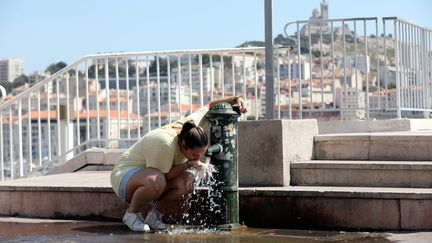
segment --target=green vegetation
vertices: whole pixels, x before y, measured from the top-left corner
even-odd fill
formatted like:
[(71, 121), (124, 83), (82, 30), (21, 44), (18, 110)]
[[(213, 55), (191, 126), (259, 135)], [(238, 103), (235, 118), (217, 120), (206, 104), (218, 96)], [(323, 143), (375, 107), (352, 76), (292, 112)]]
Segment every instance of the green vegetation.
[(61, 61), (60, 62), (54, 63), (53, 63), (47, 67), (45, 71), (52, 75), (53, 74), (66, 67), (68, 65), (65, 62)]
[(16, 78), (15, 79), (12, 84), (12, 88), (16, 88), (21, 86), (27, 83), (28, 83), (28, 77), (26, 75), (22, 75)]
[(242, 45), (237, 46), (237, 48), (248, 47), (265, 47), (265, 42), (261, 41), (247, 41), (241, 44)]

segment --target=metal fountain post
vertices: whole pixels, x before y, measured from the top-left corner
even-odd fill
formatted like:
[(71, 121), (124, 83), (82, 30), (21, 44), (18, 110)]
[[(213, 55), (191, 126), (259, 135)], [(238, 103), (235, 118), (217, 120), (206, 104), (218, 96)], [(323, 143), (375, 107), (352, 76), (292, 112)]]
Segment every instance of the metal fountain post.
[(212, 188), (213, 194), (208, 198), (220, 206), (214, 210), (209, 212), (211, 215), (212, 225), (220, 229), (224, 229), (228, 230), (240, 227), (239, 220), (239, 207), (238, 184), (237, 142), (237, 120), (240, 115), (240, 111), (228, 103), (223, 102), (213, 106), (207, 114), (208, 119), (210, 123), (210, 146), (205, 156), (211, 156), (211, 163), (215, 166), (216, 170), (214, 177), (217, 182)]

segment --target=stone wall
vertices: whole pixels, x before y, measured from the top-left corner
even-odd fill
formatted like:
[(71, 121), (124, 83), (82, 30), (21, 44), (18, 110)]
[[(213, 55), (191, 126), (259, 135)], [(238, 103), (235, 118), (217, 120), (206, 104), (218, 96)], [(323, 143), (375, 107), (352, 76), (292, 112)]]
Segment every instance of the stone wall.
[(294, 161), (312, 160), (313, 156), (313, 144), (314, 136), (318, 134), (317, 120), (271, 120), (269, 121), (245, 121), (239, 122), (238, 149), (239, 173), (239, 182), (240, 186), (289, 186), (290, 182), (290, 163)]

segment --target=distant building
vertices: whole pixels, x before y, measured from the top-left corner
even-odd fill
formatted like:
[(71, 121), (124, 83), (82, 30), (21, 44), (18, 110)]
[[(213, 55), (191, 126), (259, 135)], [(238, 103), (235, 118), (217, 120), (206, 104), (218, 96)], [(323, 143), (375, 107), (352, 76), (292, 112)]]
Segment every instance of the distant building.
[(256, 56), (256, 61), (253, 55), (244, 54), (237, 54), (233, 53), (232, 60), (236, 69), (235, 76), (236, 83), (244, 83), (244, 80), (254, 80), (255, 78), (255, 60), (258, 66), (259, 57), (257, 57)]
[(382, 66), (380, 70), (381, 74), (380, 76), (381, 82), (381, 83), (385, 85), (385, 81), (387, 81), (387, 84), (395, 84), (396, 82), (396, 68), (392, 66)]
[(364, 74), (366, 74), (366, 72), (370, 72), (370, 60), (369, 56), (364, 56), (361, 55), (357, 56), (346, 56), (346, 58), (342, 58), (340, 65), (341, 68), (344, 68), (346, 64), (346, 68), (355, 68), (360, 71)]
[(24, 61), (20, 59), (12, 57), (10, 58), (6, 58), (2, 60), (0, 60), (0, 82), (5, 82), (5, 81), (9, 82), (13, 82), (16, 78), (24, 74)]
[[(329, 1), (327, 0), (322, 0), (320, 10), (316, 8), (313, 10), (312, 15), (309, 19), (310, 23), (302, 26), (300, 32), (300, 36), (309, 36), (309, 32), (311, 35), (315, 34), (319, 34), (321, 30), (323, 34), (328, 34), (331, 32), (330, 21), (324, 21), (329, 19), (329, 11), (328, 13)], [(344, 24), (343, 26), (333, 26), (333, 32), (339, 35), (346, 34), (350, 34), (348, 25)]]
[(32, 86), (33, 86), (37, 83), (49, 77), (51, 75), (47, 72), (41, 71), (34, 71), (33, 73), (28, 76), (29, 85)]
[(194, 89), (199, 89), (202, 79), (202, 86), (204, 92), (211, 91), (212, 83), (218, 86), (221, 81), (220, 68), (215, 65), (212, 67), (206, 67), (204, 66), (200, 69), (199, 65), (193, 65), (189, 68), (188, 66), (182, 66), (180, 70), (180, 76), (179, 71), (177, 67), (171, 69), (171, 78), (173, 84), (179, 84), (181, 80), (182, 85), (189, 85), (191, 82)]
[(341, 109), (341, 115), (344, 120), (354, 120), (363, 119), (365, 116), (365, 92), (358, 90), (355, 88), (348, 87), (344, 88), (337, 89), (336, 94), (336, 106)]
[[(43, 80), (49, 77), (51, 75), (47, 72), (41, 71), (36, 71), (34, 72), (28, 76), (28, 79), (30, 87), (31, 87)], [(51, 93), (55, 92), (53, 82), (48, 82), (41, 90), (41, 91), (47, 93)]]
[[(287, 80), (291, 77), (291, 80), (296, 80), (300, 77), (301, 80), (309, 80), (310, 78), (310, 71), (311, 67), (310, 63), (305, 60), (305, 58), (301, 58), (300, 63), (300, 71), (299, 68), (299, 62), (296, 60), (290, 60), (279, 63), (279, 75), (280, 80)], [(275, 70), (275, 73), (277, 73), (277, 70)]]
[[(149, 86), (145, 83), (139, 87), (139, 105), (139, 114), (146, 114), (149, 110), (152, 112), (158, 109), (157, 105), (158, 97), (158, 93), (159, 91), (160, 104), (162, 105), (170, 103), (179, 104), (189, 104), (191, 93), (189, 87), (182, 82), (182, 87), (175, 83), (170, 84), (170, 92), (168, 88), (168, 83), (160, 83), (159, 89), (156, 82), (149, 82)], [(132, 93), (133, 93), (135, 102), (133, 102), (133, 110), (136, 111), (138, 110), (137, 104), (136, 103), (137, 97), (135, 97), (136, 91), (136, 86)], [(148, 102), (147, 98), (148, 96), (151, 107), (148, 107)], [(149, 96), (147, 95), (149, 92)]]

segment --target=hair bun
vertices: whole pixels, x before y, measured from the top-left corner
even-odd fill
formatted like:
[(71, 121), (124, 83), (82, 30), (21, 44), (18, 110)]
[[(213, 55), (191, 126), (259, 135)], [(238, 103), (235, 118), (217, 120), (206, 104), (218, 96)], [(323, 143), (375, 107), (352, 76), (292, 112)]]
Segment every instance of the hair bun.
[(186, 147), (189, 148), (201, 147), (209, 145), (208, 144), (208, 138), (203, 129), (195, 124), (195, 123), (191, 121), (188, 121), (183, 124), (182, 129), (179, 135), (178, 134), (179, 139), (179, 143), (184, 142)]
[(196, 127), (196, 126), (192, 121), (188, 121), (184, 123), (182, 129), (182, 131), (186, 132)]

